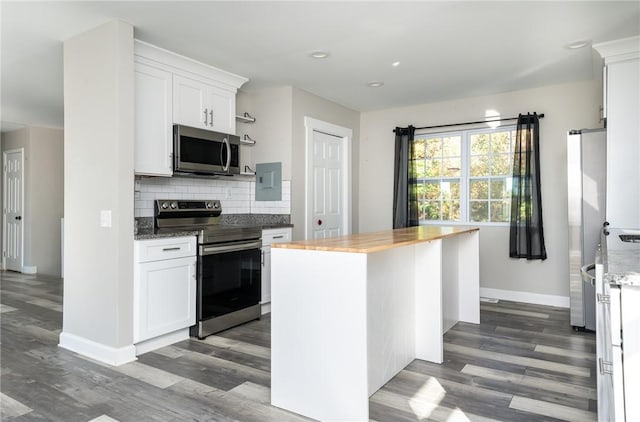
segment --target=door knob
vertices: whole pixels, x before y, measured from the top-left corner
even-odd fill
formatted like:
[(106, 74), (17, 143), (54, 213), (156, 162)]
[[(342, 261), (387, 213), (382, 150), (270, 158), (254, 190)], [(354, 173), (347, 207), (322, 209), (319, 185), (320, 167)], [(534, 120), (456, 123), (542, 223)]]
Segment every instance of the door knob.
[(15, 220), (21, 220), (21, 216), (17, 216), (16, 215)]
[(320, 227), (323, 223), (323, 222), (320, 218), (317, 222), (317, 223)]

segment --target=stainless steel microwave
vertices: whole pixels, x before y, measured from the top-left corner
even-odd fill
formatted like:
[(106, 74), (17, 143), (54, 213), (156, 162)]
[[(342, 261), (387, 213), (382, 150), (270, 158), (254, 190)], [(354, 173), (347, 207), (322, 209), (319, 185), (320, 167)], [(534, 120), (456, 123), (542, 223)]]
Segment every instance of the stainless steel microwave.
[(231, 175), (240, 173), (240, 140), (238, 136), (181, 125), (173, 125), (174, 143), (174, 173), (179, 174), (204, 175)]

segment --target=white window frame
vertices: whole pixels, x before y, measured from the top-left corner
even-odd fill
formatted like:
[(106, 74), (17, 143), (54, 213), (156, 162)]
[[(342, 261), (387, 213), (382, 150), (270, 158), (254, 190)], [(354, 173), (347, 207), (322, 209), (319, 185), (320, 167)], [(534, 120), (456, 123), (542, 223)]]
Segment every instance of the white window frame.
[[(472, 135), (480, 133), (484, 133), (491, 134), (496, 132), (511, 131), (516, 131), (516, 125), (511, 124), (489, 128), (478, 128), (462, 130), (435, 132), (425, 132), (417, 131), (414, 136), (414, 139), (422, 139), (457, 136), (461, 136), (461, 158), (460, 189), (461, 194), (460, 203), (460, 221), (440, 220), (421, 220), (419, 225), (467, 225), (492, 226), (509, 226), (509, 222), (475, 222), (469, 220), (469, 207), (471, 202), (469, 188), (470, 174), (470, 140)], [(445, 181), (450, 178), (440, 176), (439, 181)], [(492, 176), (487, 176), (490, 181)]]

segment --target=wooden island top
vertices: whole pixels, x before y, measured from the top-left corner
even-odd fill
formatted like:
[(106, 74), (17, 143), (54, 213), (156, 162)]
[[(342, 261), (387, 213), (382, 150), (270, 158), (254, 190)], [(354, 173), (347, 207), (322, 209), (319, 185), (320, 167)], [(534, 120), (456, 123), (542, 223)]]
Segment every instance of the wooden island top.
[(297, 249), (337, 252), (362, 253), (371, 253), (408, 245), (430, 241), (479, 230), (479, 227), (467, 226), (417, 226), (412, 227), (367, 233), (354, 234), (330, 238), (300, 241), (285, 243), (273, 244), (271, 248)]

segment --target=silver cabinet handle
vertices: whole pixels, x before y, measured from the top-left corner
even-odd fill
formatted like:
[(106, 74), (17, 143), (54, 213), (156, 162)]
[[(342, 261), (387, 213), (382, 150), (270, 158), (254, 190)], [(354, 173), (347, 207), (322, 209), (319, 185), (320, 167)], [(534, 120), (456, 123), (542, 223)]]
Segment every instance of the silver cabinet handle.
[(209, 112), (210, 116), (210, 126), (213, 126), (213, 110), (212, 108)]
[(271, 238), (276, 239), (280, 239), (284, 238), (284, 235), (277, 235), (279, 236), (274, 236)]
[(204, 110), (204, 123), (206, 127), (208, 124), (208, 110), (206, 107)]
[(172, 247), (168, 248), (162, 248), (163, 252), (173, 251), (180, 250), (180, 247)]

